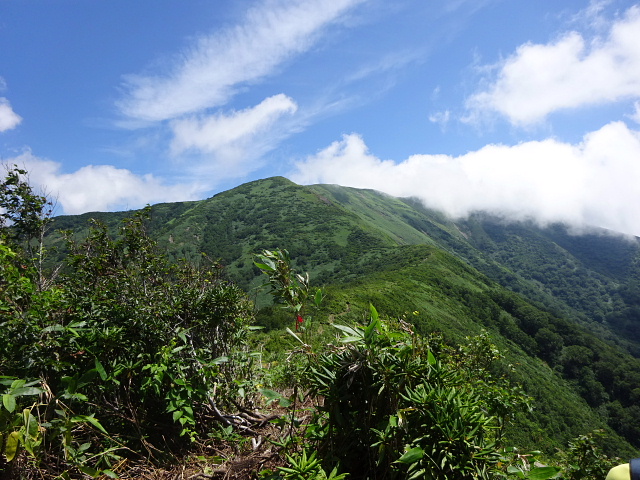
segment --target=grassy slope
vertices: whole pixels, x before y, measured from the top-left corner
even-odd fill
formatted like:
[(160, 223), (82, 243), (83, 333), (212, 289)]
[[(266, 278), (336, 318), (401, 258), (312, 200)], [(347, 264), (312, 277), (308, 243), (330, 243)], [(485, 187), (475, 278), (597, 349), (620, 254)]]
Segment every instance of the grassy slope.
[[(379, 251), (377, 256), (370, 256), (368, 263), (368, 273), (357, 279), (328, 289), (328, 297), (320, 318), (330, 317), (334, 323), (365, 322), (369, 303), (375, 305), (381, 314), (392, 317), (400, 317), (413, 324), (424, 334), (439, 332), (451, 345), (463, 342), (465, 337), (479, 334), (485, 328), (505, 355), (505, 363), (516, 366), (513, 377), (534, 400), (534, 414), (519, 417), (508, 433), (510, 440), (519, 447), (542, 448), (549, 452), (566, 444), (568, 440), (580, 434), (600, 428), (607, 428), (606, 423), (550, 365), (535, 355), (535, 346), (531, 351), (531, 337), (519, 326), (522, 319), (513, 315), (513, 306), (507, 307), (503, 299), (508, 298), (521, 310), (528, 309), (528, 315), (546, 315), (520, 297), (511, 293), (451, 255), (435, 247), (420, 245)], [(628, 444), (612, 432), (609, 444), (612, 453), (633, 451)], [(573, 334), (578, 333), (592, 338), (587, 331), (576, 329)], [(609, 348), (600, 342), (599, 348)], [(396, 268), (388, 268), (392, 262)]]

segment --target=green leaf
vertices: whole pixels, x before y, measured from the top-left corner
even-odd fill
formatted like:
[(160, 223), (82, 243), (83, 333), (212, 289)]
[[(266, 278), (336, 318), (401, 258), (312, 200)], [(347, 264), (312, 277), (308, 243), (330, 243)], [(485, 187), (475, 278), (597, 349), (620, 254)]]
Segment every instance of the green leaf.
[(351, 336), (345, 336), (340, 339), (340, 341), (343, 343), (350, 343), (357, 342), (362, 340), (362, 337), (358, 336), (359, 337)]
[(341, 325), (334, 325), (334, 327), (342, 331), (348, 335), (351, 336), (362, 338), (362, 333), (359, 331), (347, 326)]
[(265, 257), (259, 256), (260, 260), (265, 263), (260, 263), (256, 261), (253, 261), (255, 265), (262, 270), (267, 271), (276, 271), (276, 267), (274, 262), (269, 259)]
[(12, 392), (14, 396), (25, 396), (38, 395), (44, 392), (43, 391), (42, 389), (37, 387), (22, 387), (17, 389), (16, 389)]
[(105, 434), (109, 434), (107, 432), (97, 419), (92, 415), (77, 415), (71, 418), (71, 423), (89, 423)]
[(431, 350), (429, 350), (427, 354), (427, 358), (428, 364), (432, 366), (436, 364), (436, 359)]
[(280, 406), (285, 407), (285, 408), (291, 405), (291, 401), (278, 392), (268, 389), (258, 389), (267, 399), (267, 405), (277, 400)]
[(97, 470), (91, 467), (87, 466), (78, 466), (77, 468), (83, 473), (90, 476), (94, 478), (98, 476), (99, 476), (100, 472)]
[(16, 406), (16, 403), (15, 396), (11, 394), (3, 394), (2, 398), (2, 402), (6, 410), (11, 413), (15, 410)]
[(104, 381), (108, 378), (105, 370), (103, 366), (100, 361), (96, 358), (95, 359), (95, 369), (98, 373), (101, 379)]
[(534, 468), (528, 473), (527, 478), (533, 480), (546, 480), (555, 477), (560, 470), (560, 468), (556, 467), (551, 467), (538, 467)]
[(10, 388), (12, 390), (23, 387), (25, 385), (26, 381), (22, 379), (17, 379), (13, 381)]
[(299, 342), (303, 345), (307, 345), (288, 327), (287, 326), (286, 331), (292, 336)]
[(373, 305), (374, 304), (370, 304), (370, 310), (371, 318), (372, 322), (378, 322), (379, 320), (379, 315), (376, 309)]
[(225, 363), (229, 361), (229, 358), (226, 356), (220, 356), (213, 360), (212, 363), (213, 364), (217, 365)]
[(14, 458), (17, 452), (20, 441), (21, 436), (19, 432), (15, 431), (11, 432), (7, 438), (5, 449), (5, 455), (8, 462), (11, 462)]
[(376, 329), (379, 327), (380, 323), (378, 312), (372, 304), (370, 304), (371, 320), (369, 324), (365, 329), (364, 334), (365, 343), (369, 344), (373, 338), (377, 335)]
[(510, 466), (507, 468), (507, 472), (512, 474), (516, 474), (519, 478), (525, 478), (524, 472), (518, 467), (514, 466)]
[(314, 297), (314, 303), (316, 307), (320, 307), (321, 304), (323, 299), (324, 298), (322, 289), (318, 288)]
[(406, 464), (412, 464), (420, 460), (424, 456), (424, 452), (422, 448), (418, 447), (414, 447), (406, 452), (406, 453), (395, 462)]

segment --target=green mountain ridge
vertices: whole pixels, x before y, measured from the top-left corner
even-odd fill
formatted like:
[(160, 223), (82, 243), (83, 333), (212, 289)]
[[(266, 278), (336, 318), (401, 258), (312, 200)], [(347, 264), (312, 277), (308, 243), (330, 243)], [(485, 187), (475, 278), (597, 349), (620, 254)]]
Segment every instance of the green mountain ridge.
[[(281, 176), (251, 182), (202, 201), (152, 205), (148, 229), (173, 259), (202, 260), (203, 255), (222, 261), (228, 276), (252, 293), (262, 281), (251, 259), (263, 249), (286, 248), (298, 270), (310, 272), (313, 285), (329, 287), (324, 315), (340, 314), (343, 320), (361, 321), (370, 302), (387, 316), (403, 316), (424, 333), (440, 332), (453, 343), (486, 329), (516, 367), (517, 378), (535, 401), (535, 415), (519, 418), (512, 436), (550, 449), (576, 435), (598, 428), (611, 428), (617, 432), (609, 447), (629, 453), (640, 445), (640, 344), (636, 333), (640, 333), (640, 249), (638, 241), (598, 233), (576, 236), (560, 224), (543, 228), (527, 223), (506, 223), (500, 219), (479, 213), (456, 222), (412, 199), (399, 199), (374, 191), (330, 185), (299, 186)], [(81, 236), (89, 218), (96, 218), (115, 230), (126, 212), (55, 217), (54, 229), (72, 229)], [(267, 327), (277, 327), (279, 319), (267, 318), (273, 309), (266, 308), (258, 317)], [(259, 307), (267, 305), (266, 296), (255, 293)], [(51, 234), (50, 243), (61, 245), (60, 237)]]

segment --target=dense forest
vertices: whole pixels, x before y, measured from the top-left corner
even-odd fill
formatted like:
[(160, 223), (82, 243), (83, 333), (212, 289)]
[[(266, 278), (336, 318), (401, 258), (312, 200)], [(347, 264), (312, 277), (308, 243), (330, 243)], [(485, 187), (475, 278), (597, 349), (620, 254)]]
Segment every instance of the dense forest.
[(143, 472), (189, 471), (192, 478), (431, 478), (435, 479), (494, 478), (603, 478), (612, 464), (637, 454), (640, 443), (640, 344), (634, 334), (640, 327), (640, 249), (636, 240), (594, 230), (577, 236), (560, 225), (511, 224), (479, 213), (460, 222), (448, 219), (410, 199), (398, 199), (371, 191), (324, 185), (301, 187), (279, 177), (253, 182), (203, 201), (156, 205), (140, 211), (53, 217), (47, 199), (33, 192), (21, 170), (9, 170), (0, 190), (0, 394), (0, 473), (10, 478), (140, 478)]

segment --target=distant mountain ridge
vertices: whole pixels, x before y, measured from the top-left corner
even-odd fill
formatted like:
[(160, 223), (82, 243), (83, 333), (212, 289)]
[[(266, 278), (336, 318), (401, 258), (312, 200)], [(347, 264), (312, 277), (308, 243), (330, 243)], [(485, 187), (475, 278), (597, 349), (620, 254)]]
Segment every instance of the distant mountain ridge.
[[(396, 198), (376, 191), (329, 185), (299, 186), (282, 176), (250, 182), (202, 201), (159, 204), (152, 207), (151, 233), (172, 256), (198, 261), (203, 253), (214, 259), (220, 259), (233, 279), (246, 287), (253, 285), (258, 274), (252, 264), (252, 255), (266, 248), (287, 248), (299, 268), (310, 271), (318, 284), (347, 280), (353, 275), (344, 267), (366, 249), (404, 245), (433, 245), (452, 253), (502, 285), (554, 311), (588, 323), (597, 323), (617, 334), (635, 356), (640, 356), (640, 241), (595, 230), (590, 234), (572, 235), (567, 227), (558, 224), (542, 228), (531, 223), (507, 222), (497, 217), (479, 213), (462, 220), (451, 220), (441, 213), (425, 208), (418, 200)], [(57, 217), (55, 228), (86, 229), (87, 218), (99, 218), (114, 226), (128, 213), (119, 212)]]
[[(424, 333), (440, 332), (455, 342), (486, 329), (507, 352), (511, 363), (519, 365), (520, 379), (537, 402), (535, 420), (521, 419), (516, 434), (552, 448), (588, 428), (611, 427), (636, 448), (640, 448), (640, 245), (639, 240), (594, 233), (575, 237), (562, 224), (542, 228), (530, 223), (505, 223), (501, 219), (480, 213), (456, 222), (412, 199), (395, 198), (375, 191), (328, 185), (300, 186), (280, 176), (251, 182), (201, 201), (152, 205), (149, 232), (175, 261), (183, 257), (199, 263), (204, 255), (221, 261), (230, 277), (265, 304), (255, 288), (263, 282), (251, 259), (263, 249), (287, 248), (297, 270), (310, 272), (313, 286), (329, 286), (324, 315), (362, 321), (367, 303), (373, 303), (385, 315), (405, 317)], [(114, 230), (131, 211), (55, 217), (54, 229), (72, 229), (82, 236), (91, 217), (102, 221)], [(286, 324), (277, 311), (266, 308), (258, 314), (258, 321), (271, 329)], [(611, 442), (612, 448), (625, 448), (621, 442)], [(59, 243), (59, 237), (50, 236), (51, 244)]]

